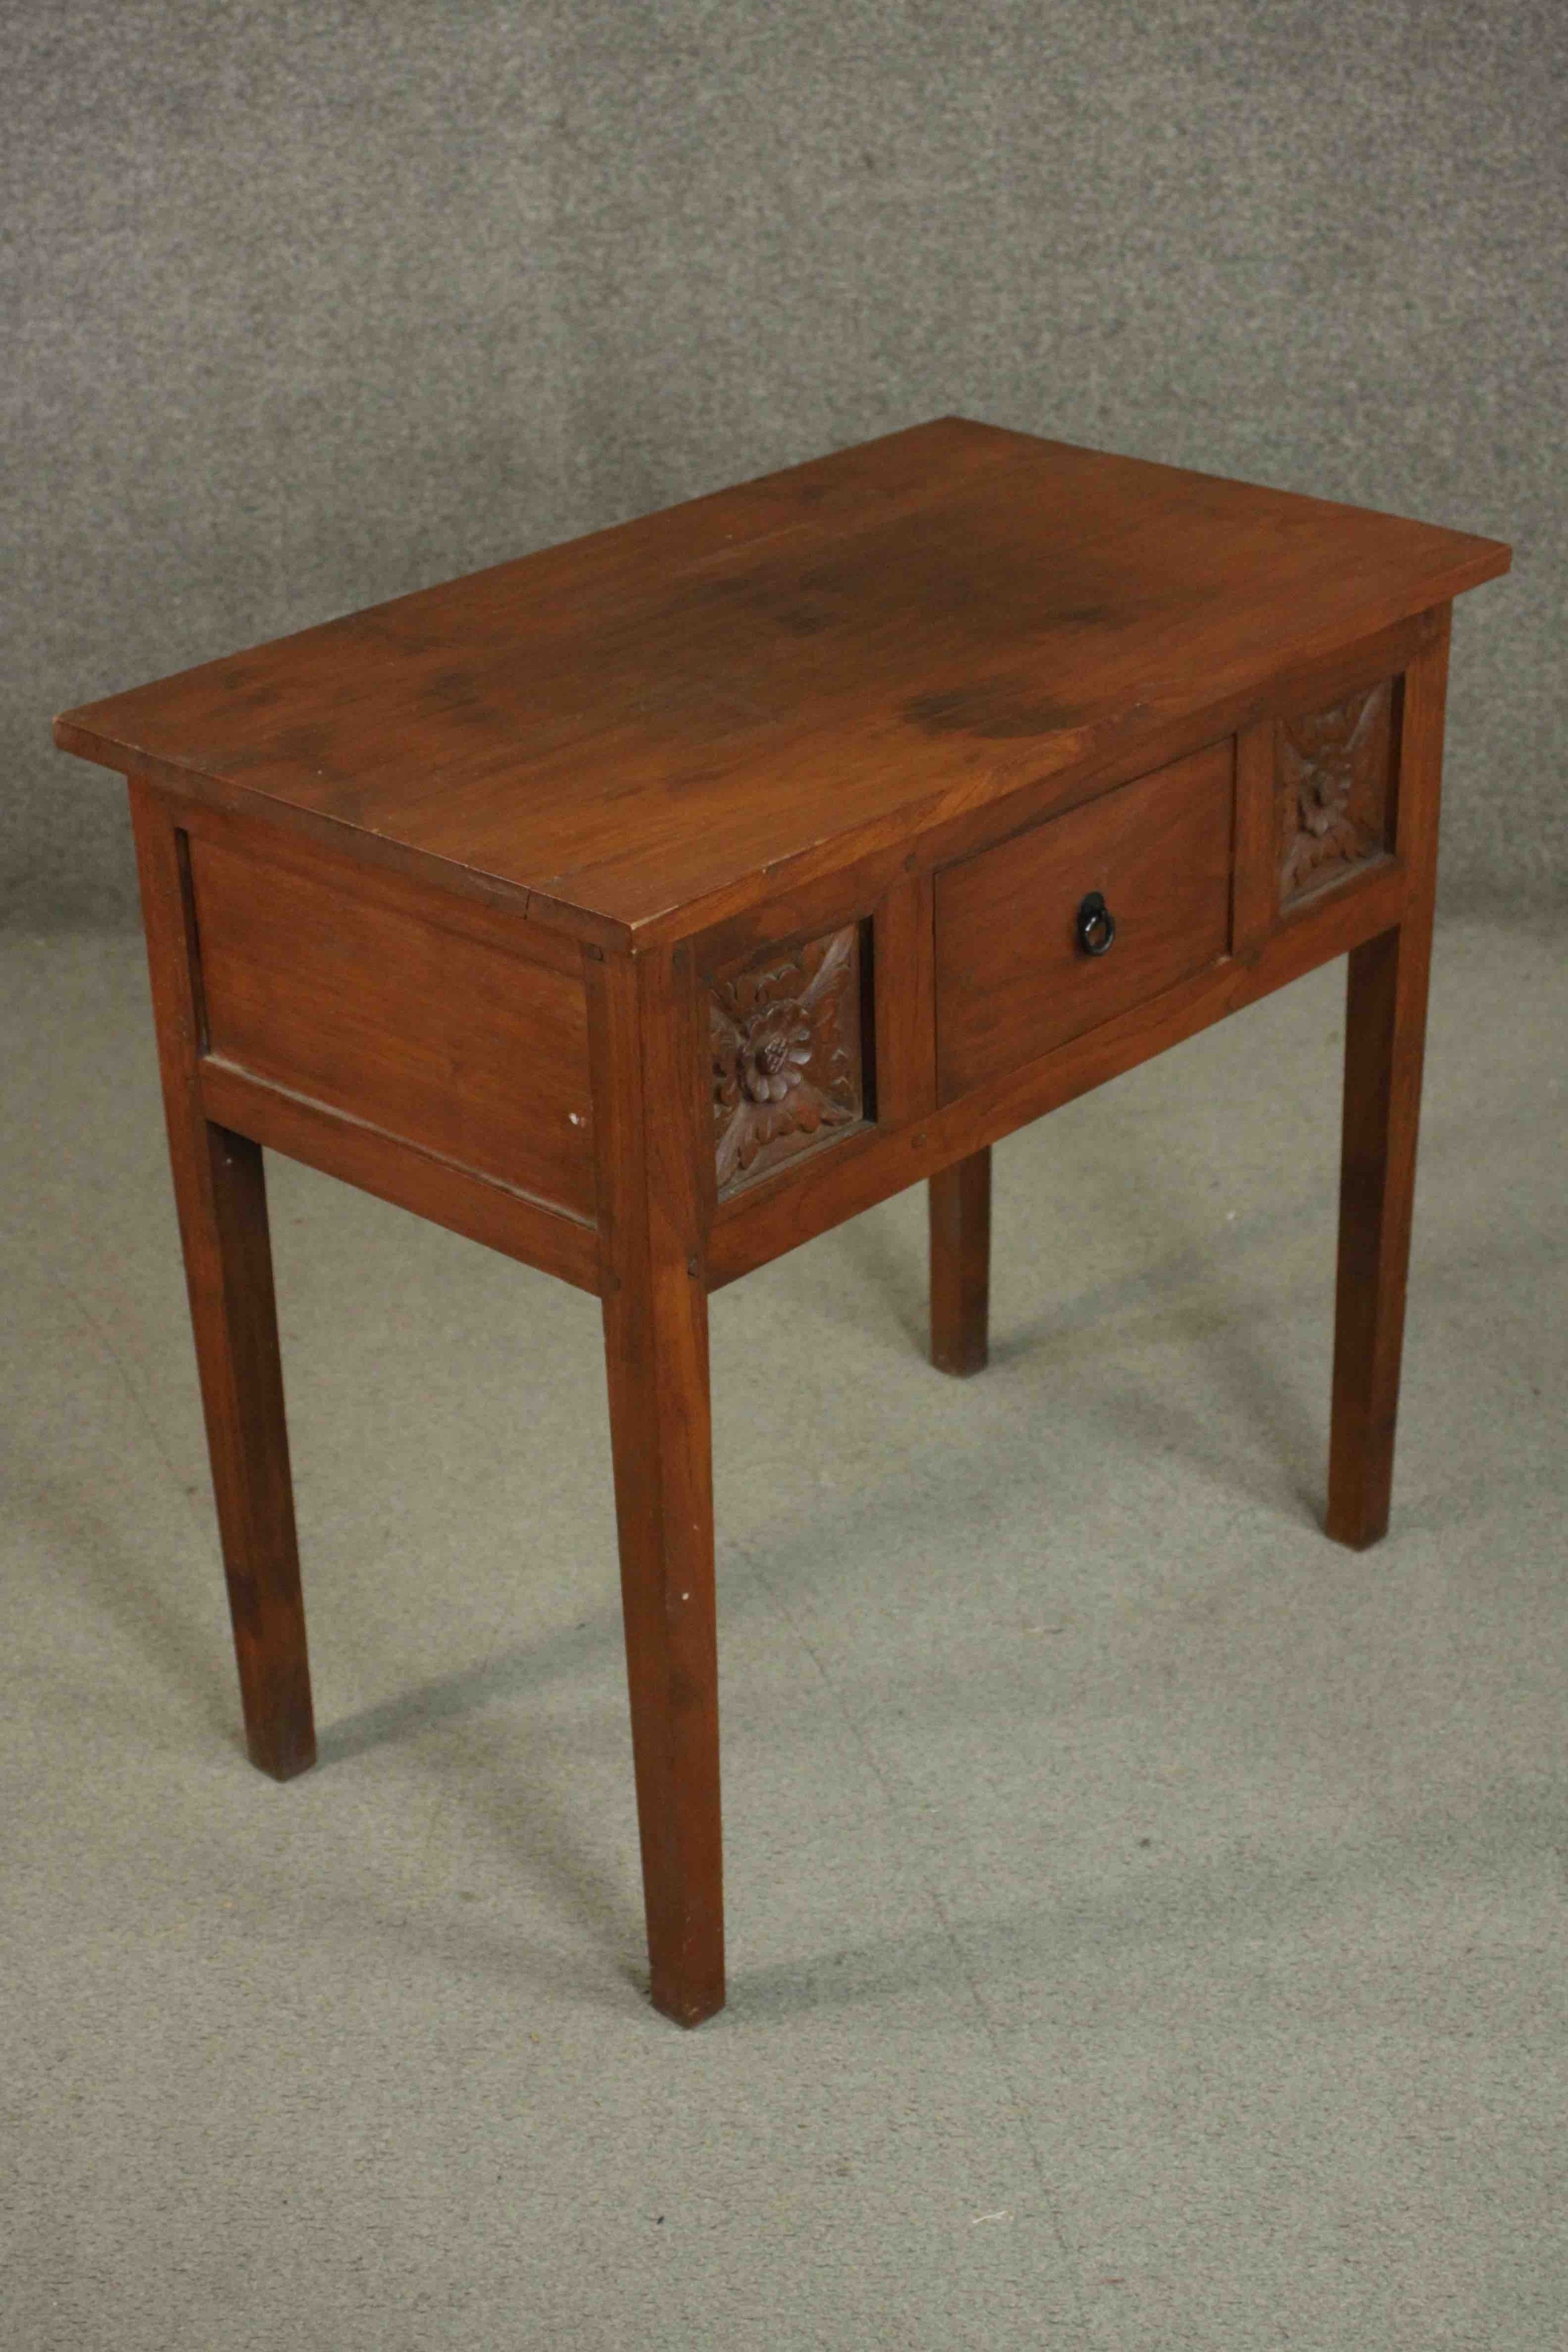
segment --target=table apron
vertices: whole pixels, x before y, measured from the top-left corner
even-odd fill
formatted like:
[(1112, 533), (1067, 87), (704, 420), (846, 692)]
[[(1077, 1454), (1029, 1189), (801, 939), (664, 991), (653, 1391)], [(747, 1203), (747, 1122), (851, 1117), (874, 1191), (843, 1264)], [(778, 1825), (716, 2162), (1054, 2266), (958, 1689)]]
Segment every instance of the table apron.
[(1285, 921), (1261, 947), (1233, 956), (899, 1131), (867, 1129), (780, 1180), (721, 1208), (710, 1234), (708, 1252), (709, 1286), (718, 1288), (917, 1181), (926, 1179), (1308, 972), (1401, 924), (1409, 887), (1404, 861), (1390, 856), (1340, 890)]

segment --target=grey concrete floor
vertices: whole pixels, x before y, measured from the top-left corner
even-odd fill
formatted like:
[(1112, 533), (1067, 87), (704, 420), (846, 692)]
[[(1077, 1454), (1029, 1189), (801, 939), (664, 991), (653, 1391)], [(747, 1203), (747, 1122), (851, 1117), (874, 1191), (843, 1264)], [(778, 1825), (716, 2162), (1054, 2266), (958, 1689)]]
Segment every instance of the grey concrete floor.
[(119, 937), (12, 943), (4, 950), (5, 1948), (0, 2019), (5, 2347), (79, 2352), (426, 2352), (426, 2347), (1520, 2347), (1568, 2343), (1564, 1754), (1563, 957), (1550, 937), (1450, 924), (1440, 931), (1394, 1535), (1359, 1558), (1321, 1538), (1342, 972), (1334, 967), (999, 1149), (993, 1368), (957, 1384), (923, 1365), (923, 1199), (911, 1193), (719, 1297), (714, 1326), (731, 2003), (688, 2036), (647, 2006), (597, 1317), (594, 1302), (283, 1162), (271, 1196), (323, 1761), (282, 1790), (244, 1762), (137, 943)]

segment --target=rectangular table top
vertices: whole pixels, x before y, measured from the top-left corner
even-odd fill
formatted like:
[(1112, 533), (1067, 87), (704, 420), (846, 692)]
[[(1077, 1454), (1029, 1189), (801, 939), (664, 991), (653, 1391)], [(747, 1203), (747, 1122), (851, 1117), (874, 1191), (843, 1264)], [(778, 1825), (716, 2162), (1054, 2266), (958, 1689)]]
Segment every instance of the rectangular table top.
[(947, 417), (342, 618), (65, 714), (55, 724), (61, 747), (482, 896), (514, 902), (548, 925), (631, 946), (688, 935), (787, 884), (1149, 740), (1152, 757), (1186, 719), (1214, 709), (1228, 727), (1280, 672), (1414, 615), (1508, 569), (1505, 544), (1373, 512)]

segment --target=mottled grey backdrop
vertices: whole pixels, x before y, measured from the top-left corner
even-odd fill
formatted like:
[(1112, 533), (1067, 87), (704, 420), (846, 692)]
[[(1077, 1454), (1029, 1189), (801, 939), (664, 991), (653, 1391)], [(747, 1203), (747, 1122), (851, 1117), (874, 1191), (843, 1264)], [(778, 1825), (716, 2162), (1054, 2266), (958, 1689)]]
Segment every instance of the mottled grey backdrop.
[(420, 584), (950, 408), (1066, 437), (1418, 514), (1516, 541), (1516, 574), (1461, 606), (1454, 667), (1446, 886), (1452, 896), (1567, 877), (1561, 743), (1568, 15), (1560, 0), (316, 0), (5, 1), (3, 224), (19, 329), (7, 338), (7, 660), (0, 749), (0, 906), (26, 923), (123, 919), (133, 902), (120, 785), (49, 749), (53, 710)]

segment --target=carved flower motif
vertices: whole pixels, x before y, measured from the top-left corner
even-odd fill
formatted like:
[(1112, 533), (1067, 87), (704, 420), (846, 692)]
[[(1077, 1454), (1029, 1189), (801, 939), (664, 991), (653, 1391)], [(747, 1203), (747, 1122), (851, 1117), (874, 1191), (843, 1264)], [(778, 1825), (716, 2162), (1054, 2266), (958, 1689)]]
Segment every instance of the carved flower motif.
[(801, 1085), (804, 1067), (812, 1058), (812, 1029), (796, 1001), (787, 1000), (770, 1008), (747, 1029), (739, 1051), (737, 1067), (739, 1084), (752, 1103), (783, 1102), (789, 1092)]
[(764, 1146), (791, 1134), (812, 1136), (822, 1127), (847, 1124), (858, 1115), (849, 1056), (839, 1037), (839, 1019), (856, 933), (848, 929), (833, 936), (815, 972), (807, 972), (808, 954), (760, 973), (751, 972), (718, 984), (710, 999), (717, 1181), (721, 1191), (753, 1164)]
[(1362, 764), (1376, 743), (1385, 690), (1375, 688), (1321, 713), (1292, 722), (1279, 731), (1280, 778), (1288, 793), (1291, 817), (1280, 874), (1285, 895), (1300, 890), (1319, 873), (1338, 864), (1353, 864), (1376, 845), (1351, 811)]

